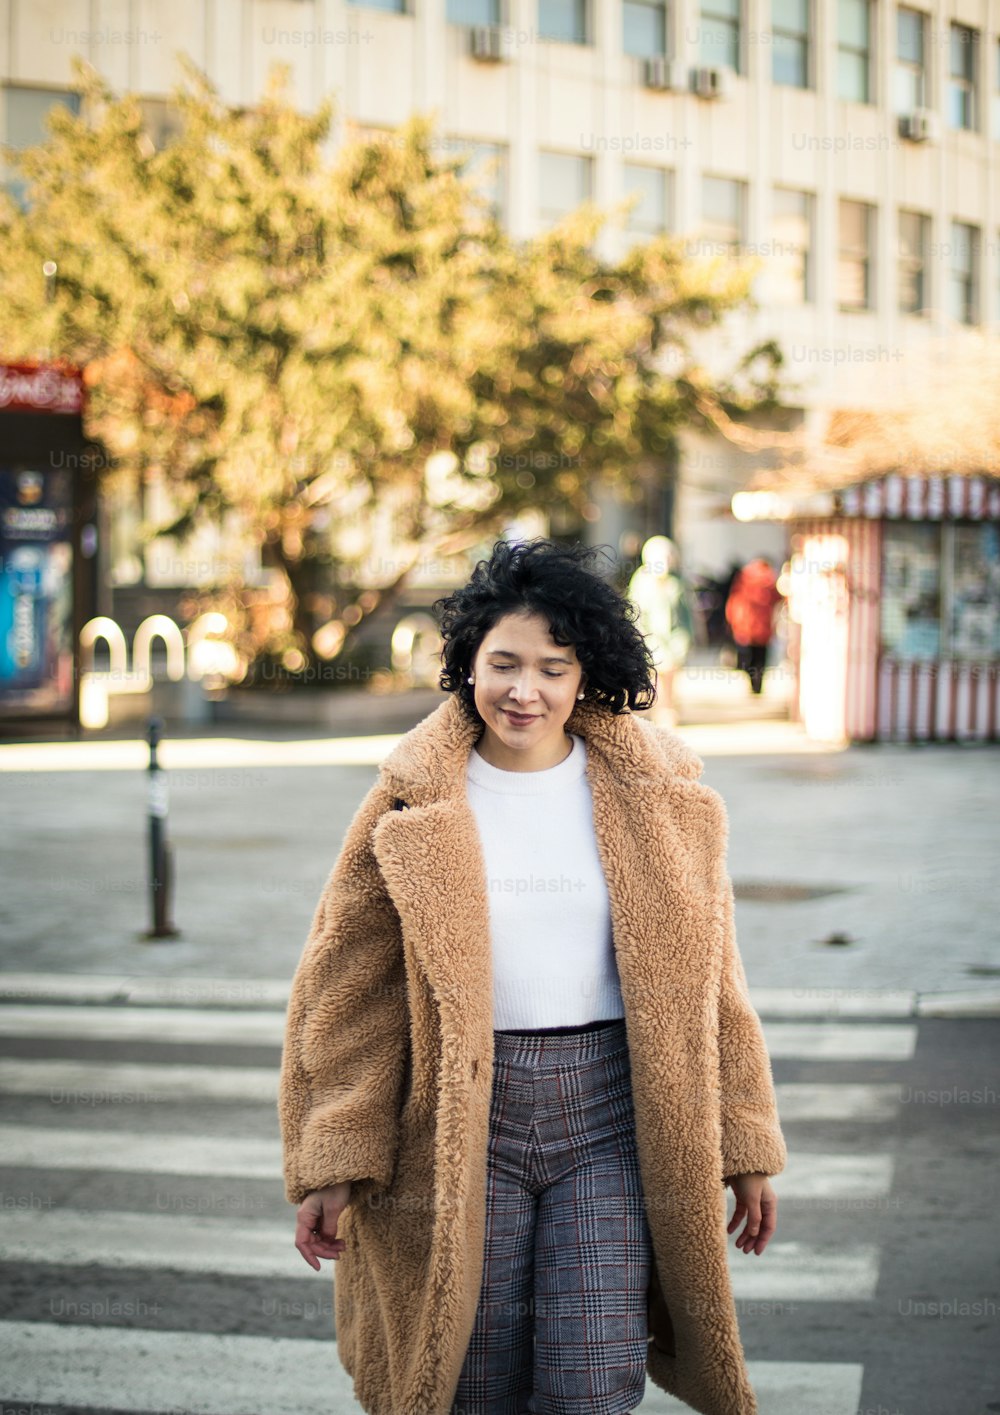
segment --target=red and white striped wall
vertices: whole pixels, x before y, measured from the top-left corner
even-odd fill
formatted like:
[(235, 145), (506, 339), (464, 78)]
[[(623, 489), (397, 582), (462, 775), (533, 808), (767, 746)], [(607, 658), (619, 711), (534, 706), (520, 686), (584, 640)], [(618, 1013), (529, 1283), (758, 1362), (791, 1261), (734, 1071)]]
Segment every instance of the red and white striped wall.
[(901, 474), (891, 474), (875, 480), (858, 484), (840, 492), (841, 515), (853, 517), (926, 520), (959, 519), (1000, 519), (1000, 479), (980, 476), (937, 475), (908, 477)]
[[(802, 644), (800, 648), (799, 717), (808, 732), (828, 740), (870, 741), (876, 739), (881, 558), (882, 532), (879, 520), (815, 519), (796, 521), (795, 533), (802, 536), (801, 559), (809, 574), (829, 575), (835, 562), (843, 557), (846, 581), (843, 594), (832, 597), (843, 604), (832, 604), (830, 593), (802, 593)], [(844, 658), (843, 664), (829, 664), (817, 671), (816, 659), (834, 653)], [(810, 682), (804, 682), (801, 670), (803, 659), (811, 668)]]
[(974, 663), (949, 660), (899, 663), (883, 659), (878, 666), (876, 740), (907, 741), (933, 740), (994, 741), (1000, 739), (1000, 666), (996, 663)]
[(850, 740), (869, 741), (877, 737), (878, 688), (876, 670), (879, 649), (882, 530), (881, 522), (875, 519), (841, 523), (842, 531), (850, 545), (849, 588), (848, 662), (845, 711), (845, 734)]

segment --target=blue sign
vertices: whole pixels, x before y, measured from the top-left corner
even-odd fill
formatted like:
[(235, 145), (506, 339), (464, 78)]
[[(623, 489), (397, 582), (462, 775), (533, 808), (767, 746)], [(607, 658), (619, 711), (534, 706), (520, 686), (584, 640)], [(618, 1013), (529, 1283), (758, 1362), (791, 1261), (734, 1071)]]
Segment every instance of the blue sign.
[(41, 471), (0, 467), (0, 707), (58, 712), (70, 710), (73, 698), (72, 484), (68, 470)]

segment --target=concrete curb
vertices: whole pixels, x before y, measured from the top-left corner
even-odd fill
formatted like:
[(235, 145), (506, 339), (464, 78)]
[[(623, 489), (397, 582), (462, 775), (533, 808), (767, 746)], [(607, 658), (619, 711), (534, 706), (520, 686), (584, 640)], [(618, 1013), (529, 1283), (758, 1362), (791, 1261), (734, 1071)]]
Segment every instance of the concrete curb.
[(0, 973), (0, 1003), (63, 1003), (73, 1005), (107, 1005), (199, 1007), (251, 1010), (285, 1010), (290, 992), (290, 979), (162, 978), (117, 975), (12, 973)]
[[(236, 1010), (285, 1010), (290, 992), (291, 979), (187, 978), (161, 978), (118, 975), (9, 973), (0, 973), (0, 1004), (46, 1003), (172, 1007), (206, 1007)], [(895, 1019), (921, 1017), (975, 1018), (1000, 1016), (1000, 985), (981, 988), (921, 993), (911, 990), (851, 988), (750, 988), (751, 1000), (763, 1020)]]
[[(258, 768), (379, 766), (403, 735), (403, 730), (312, 735), (291, 738), (239, 737), (220, 734), (169, 738), (160, 747), (158, 757), (167, 776), (172, 772), (231, 770), (238, 768)], [(123, 771), (140, 774), (148, 767), (148, 746), (137, 738), (106, 738), (80, 741), (50, 741), (0, 744), (0, 773), (38, 773)], [(822, 755), (844, 751), (844, 745), (816, 741), (805, 736), (800, 727), (779, 719), (742, 722), (682, 723), (677, 732), (701, 757)]]

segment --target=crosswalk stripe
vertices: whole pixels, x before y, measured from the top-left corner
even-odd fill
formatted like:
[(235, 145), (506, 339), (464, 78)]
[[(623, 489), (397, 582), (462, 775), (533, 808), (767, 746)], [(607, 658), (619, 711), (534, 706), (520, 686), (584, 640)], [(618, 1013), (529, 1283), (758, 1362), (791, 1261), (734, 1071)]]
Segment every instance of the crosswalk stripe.
[(872, 1060), (899, 1061), (908, 1059), (913, 1055), (917, 1034), (917, 1024), (852, 1022), (766, 1022), (762, 1024), (768, 1049), (772, 1059), (803, 1058), (828, 1061), (839, 1060)]
[(0, 1150), (5, 1165), (49, 1169), (69, 1169), (147, 1172), (180, 1175), (281, 1179), (282, 1170), (281, 1141), (171, 1132), (162, 1134), (89, 1128), (71, 1129), (12, 1124), (0, 1127)]
[[(48, 973), (20, 971), (0, 974), (0, 1002), (100, 1003), (242, 1008), (269, 1007), (284, 1010), (289, 1000), (292, 981), (290, 972), (283, 977), (245, 979), (213, 976), (154, 976), (115, 974)], [(980, 988), (941, 993), (919, 993), (912, 989), (861, 988), (797, 988), (750, 985), (750, 1001), (761, 1016), (773, 1020), (891, 1018), (931, 1015), (982, 1013), (987, 1008), (993, 1015), (1000, 1004), (1000, 988)]]
[[(29, 1209), (18, 1212), (0, 1212), (0, 1260), (78, 1266), (89, 1264), (282, 1278), (304, 1278), (314, 1275), (293, 1246), (294, 1215), (290, 1205), (286, 1224), (247, 1221), (244, 1213), (220, 1218), (213, 1215)], [(872, 1297), (877, 1279), (878, 1249), (870, 1245), (851, 1245), (833, 1250), (816, 1245), (773, 1239), (762, 1255), (742, 1253), (731, 1240), (728, 1251), (734, 1296), (738, 1299), (797, 1301), (858, 1301)]]
[(883, 1122), (895, 1118), (900, 1100), (899, 1085), (880, 1083), (777, 1083), (775, 1088), (779, 1115), (782, 1122), (810, 1120), (827, 1121)]
[[(0, 1324), (0, 1346), (12, 1400), (97, 1408), (117, 1406), (121, 1389), (128, 1388), (133, 1411), (155, 1410), (166, 1415), (228, 1415), (239, 1409), (266, 1408), (270, 1415), (356, 1415), (360, 1410), (332, 1342), (269, 1338), (6, 1322)], [(771, 1415), (855, 1415), (861, 1396), (862, 1366), (850, 1363), (749, 1361), (746, 1368), (761, 1409)], [(689, 1408), (647, 1381), (646, 1394), (638, 1409), (641, 1415), (666, 1415)], [(212, 1382), (204, 1381), (204, 1370), (213, 1372)]]
[(886, 1154), (856, 1154), (803, 1152), (791, 1148), (785, 1169), (772, 1180), (777, 1196), (801, 1199), (842, 1199), (848, 1204), (887, 1196), (891, 1190), (894, 1164), (893, 1156)]
[[(282, 1154), (279, 1140), (230, 1138), (204, 1134), (151, 1133), (93, 1128), (67, 1129), (13, 1124), (0, 1127), (0, 1148), (7, 1166), (153, 1173), (281, 1180)], [(894, 1166), (891, 1156), (874, 1154), (848, 1155), (837, 1153), (791, 1151), (785, 1170), (774, 1181), (779, 1198), (814, 1199), (840, 1198), (847, 1204), (889, 1194)]]
[(878, 1277), (879, 1247), (867, 1244), (845, 1245), (834, 1248), (774, 1238), (762, 1254), (748, 1253), (731, 1245), (727, 1250), (733, 1294), (738, 1301), (747, 1300), (789, 1303), (813, 1301), (845, 1302), (870, 1300), (874, 1295)]
[(62, 1104), (77, 1101), (90, 1106), (120, 1103), (138, 1103), (178, 1099), (230, 1100), (242, 1102), (276, 1103), (278, 1091), (278, 1068), (250, 1068), (159, 1063), (112, 1063), (57, 1059), (0, 1059), (0, 1094), (45, 1095)]
[(283, 1043), (284, 1014), (272, 1011), (138, 1007), (50, 1005), (40, 1005), (0, 1006), (0, 1036), (72, 1038), (95, 1040), (132, 1040), (152, 1043), (161, 1041), (212, 1044), (247, 1044), (279, 1046)]
[[(245, 1210), (221, 1218), (214, 1215), (53, 1209), (28, 1209), (16, 1212), (0, 1211), (0, 1257), (3, 1261), (77, 1266), (91, 1264), (113, 1267), (172, 1269), (193, 1273), (243, 1275), (287, 1279), (317, 1276), (293, 1246), (294, 1211), (290, 1205), (285, 1224), (265, 1223), (248, 1216)], [(323, 1263), (324, 1272), (333, 1265)]]
[[(285, 1028), (284, 1012), (193, 1008), (48, 1005), (0, 1005), (0, 1036), (27, 1036), (96, 1039), (268, 1045), (281, 1046)], [(916, 1039), (916, 1023), (808, 1022), (764, 1021), (765, 1040), (772, 1058), (800, 1058), (830, 1060), (904, 1060), (912, 1056)]]
[[(861, 1401), (863, 1365), (853, 1363), (762, 1361), (747, 1360), (747, 1372), (757, 1398), (759, 1410), (767, 1415), (857, 1415)], [(646, 1396), (637, 1409), (640, 1415), (671, 1415), (675, 1412), (690, 1412), (690, 1407), (665, 1393), (647, 1380)]]
[[(138, 1100), (185, 1098), (224, 1099), (270, 1103), (277, 1101), (278, 1069), (130, 1062), (89, 1062), (61, 1059), (0, 1059), (0, 1094), (54, 1094), (51, 1098), (65, 1101), (79, 1095), (88, 1104), (128, 1097)], [(879, 1122), (893, 1118), (901, 1099), (898, 1085), (883, 1083), (795, 1083), (780, 1083), (775, 1087), (781, 1121), (801, 1120)]]
[(4, 1369), (4, 1399), (80, 1408), (120, 1409), (126, 1391), (129, 1410), (164, 1415), (233, 1415), (239, 1411), (267, 1411), (269, 1415), (360, 1415), (361, 1407), (353, 1397), (351, 1380), (340, 1364), (333, 1341), (225, 1335), (56, 1323), (0, 1322), (0, 1360)]
[[(333, 1342), (326, 1341), (94, 1327), (86, 1325), (1, 1322), (0, 1341), (8, 1400), (100, 1409), (119, 1407), (122, 1389), (127, 1389), (132, 1411), (157, 1411), (164, 1415), (230, 1415), (237, 1410), (266, 1409), (270, 1415), (360, 1415), (361, 1408), (353, 1397), (351, 1379), (340, 1365)], [(749, 1360), (746, 1367), (761, 1410), (770, 1415), (854, 1415), (860, 1403), (863, 1371), (858, 1363), (774, 1362)], [(690, 1409), (647, 1380), (645, 1398), (637, 1409), (643, 1415), (666, 1415)]]

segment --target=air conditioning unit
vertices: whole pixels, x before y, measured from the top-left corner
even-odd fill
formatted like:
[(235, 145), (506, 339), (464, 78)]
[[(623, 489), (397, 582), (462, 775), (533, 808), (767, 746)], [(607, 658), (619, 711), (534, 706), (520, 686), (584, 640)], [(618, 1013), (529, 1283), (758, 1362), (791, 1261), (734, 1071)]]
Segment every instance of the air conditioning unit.
[(684, 62), (661, 55), (647, 58), (644, 63), (643, 78), (644, 86), (650, 89), (661, 91), (690, 91), (690, 72)]
[(929, 109), (917, 109), (901, 116), (899, 122), (901, 136), (913, 142), (937, 141), (940, 136), (940, 121), (937, 113)]
[(691, 86), (696, 95), (702, 98), (713, 99), (727, 97), (731, 91), (730, 72), (727, 68), (699, 67), (692, 71)]
[(470, 52), (473, 58), (485, 62), (500, 62), (504, 60), (503, 43), (503, 30), (497, 26), (472, 26), (470, 32)]

